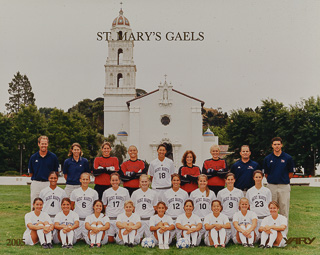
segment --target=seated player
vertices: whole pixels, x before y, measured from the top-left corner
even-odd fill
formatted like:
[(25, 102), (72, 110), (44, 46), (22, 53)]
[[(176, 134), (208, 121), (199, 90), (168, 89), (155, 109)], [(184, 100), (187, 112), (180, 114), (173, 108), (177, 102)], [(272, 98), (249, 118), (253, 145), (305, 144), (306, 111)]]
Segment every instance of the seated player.
[(42, 211), (43, 206), (43, 202), (41, 198), (35, 198), (33, 202), (33, 210), (25, 215), (25, 220), (26, 230), (23, 235), (24, 240), (26, 245), (33, 245), (39, 242), (44, 249), (53, 248), (52, 243), (52, 232), (54, 227), (48, 214)]

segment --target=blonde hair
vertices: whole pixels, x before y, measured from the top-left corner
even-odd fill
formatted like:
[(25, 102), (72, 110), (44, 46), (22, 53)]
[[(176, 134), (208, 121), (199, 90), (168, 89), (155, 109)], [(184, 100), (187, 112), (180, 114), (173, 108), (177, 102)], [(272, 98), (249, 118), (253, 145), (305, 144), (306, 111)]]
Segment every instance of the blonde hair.
[(128, 200), (124, 202), (124, 207), (129, 204), (131, 204), (134, 208), (134, 204), (132, 200)]
[(245, 197), (242, 197), (239, 202), (239, 211), (240, 209), (240, 204), (242, 200), (243, 200), (247, 201), (248, 205), (248, 210), (250, 210), (250, 204), (249, 200)]
[(43, 135), (38, 138), (38, 143), (40, 143), (41, 139), (43, 139), (47, 140), (48, 144), (49, 142), (49, 138), (46, 136)]
[(272, 201), (268, 204), (268, 208), (270, 208), (270, 205), (272, 204), (275, 205), (279, 210), (279, 206), (278, 202), (274, 201)]
[(212, 145), (210, 148), (210, 152), (214, 149), (218, 149), (220, 153), (220, 150), (221, 152), (219, 145)]
[(91, 175), (91, 174), (87, 172), (83, 172), (80, 176), (80, 180), (81, 179), (83, 175), (88, 175), (90, 179)]

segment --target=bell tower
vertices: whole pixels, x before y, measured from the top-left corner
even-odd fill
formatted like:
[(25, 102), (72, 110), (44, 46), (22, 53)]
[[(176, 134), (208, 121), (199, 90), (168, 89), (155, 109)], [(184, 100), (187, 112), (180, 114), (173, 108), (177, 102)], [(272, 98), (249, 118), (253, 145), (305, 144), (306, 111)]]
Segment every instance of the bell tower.
[(111, 134), (117, 135), (118, 131), (129, 131), (129, 110), (126, 102), (136, 97), (136, 66), (133, 59), (133, 52), (134, 42), (128, 38), (132, 32), (129, 21), (123, 14), (122, 7), (119, 12), (119, 16), (115, 18), (112, 23), (111, 34), (108, 43), (108, 55), (105, 66), (105, 81), (104, 104), (104, 135), (107, 136)]

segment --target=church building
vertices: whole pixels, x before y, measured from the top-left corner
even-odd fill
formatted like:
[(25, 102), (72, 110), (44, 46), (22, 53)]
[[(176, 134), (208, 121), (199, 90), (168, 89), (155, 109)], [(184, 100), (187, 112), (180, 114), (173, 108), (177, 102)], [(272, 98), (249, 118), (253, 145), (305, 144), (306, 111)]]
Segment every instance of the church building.
[[(174, 89), (172, 84), (167, 82), (166, 75), (163, 82), (153, 91), (136, 98), (136, 75), (137, 69), (133, 57), (134, 40), (124, 40), (123, 36), (126, 32), (129, 36), (132, 32), (129, 21), (124, 15), (121, 8), (118, 18), (117, 16), (112, 23), (111, 34), (108, 43), (108, 55), (105, 66), (104, 118), (104, 135), (107, 136), (113, 133), (117, 138), (117, 143), (121, 141), (127, 147), (134, 144), (138, 149), (138, 158), (145, 160), (149, 163), (157, 157), (157, 146), (161, 143), (167, 143), (172, 149), (172, 157), (176, 167), (181, 166), (181, 158), (186, 150), (193, 150), (197, 157), (196, 165), (201, 167), (204, 160), (211, 157), (209, 152), (210, 148), (213, 144), (218, 144), (218, 138), (208, 129), (203, 135), (202, 124), (202, 116), (201, 112), (204, 102), (196, 98)], [(140, 83), (139, 88), (143, 87)]]

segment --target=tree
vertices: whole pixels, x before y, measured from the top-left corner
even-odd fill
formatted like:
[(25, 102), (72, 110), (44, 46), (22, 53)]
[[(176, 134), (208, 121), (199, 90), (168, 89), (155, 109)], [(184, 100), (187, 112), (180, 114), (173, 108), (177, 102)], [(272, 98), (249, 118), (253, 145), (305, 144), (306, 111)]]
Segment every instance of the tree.
[(12, 139), (14, 134), (12, 129), (13, 123), (13, 119), (1, 113), (0, 114), (0, 131), (1, 129), (0, 136), (0, 172), (4, 172), (10, 170), (16, 170), (13, 168), (11, 168), (9, 162), (10, 162), (10, 158), (12, 158), (12, 152), (13, 148)]
[(34, 92), (33, 94), (32, 90), (31, 83), (26, 75), (21, 75), (19, 71), (17, 73), (9, 84), (9, 88), (8, 91), (10, 95), (9, 99), (9, 103), (6, 103), (6, 107), (9, 113), (16, 113), (20, 111), (21, 105), (26, 105), (24, 106), (33, 105), (35, 104)]

